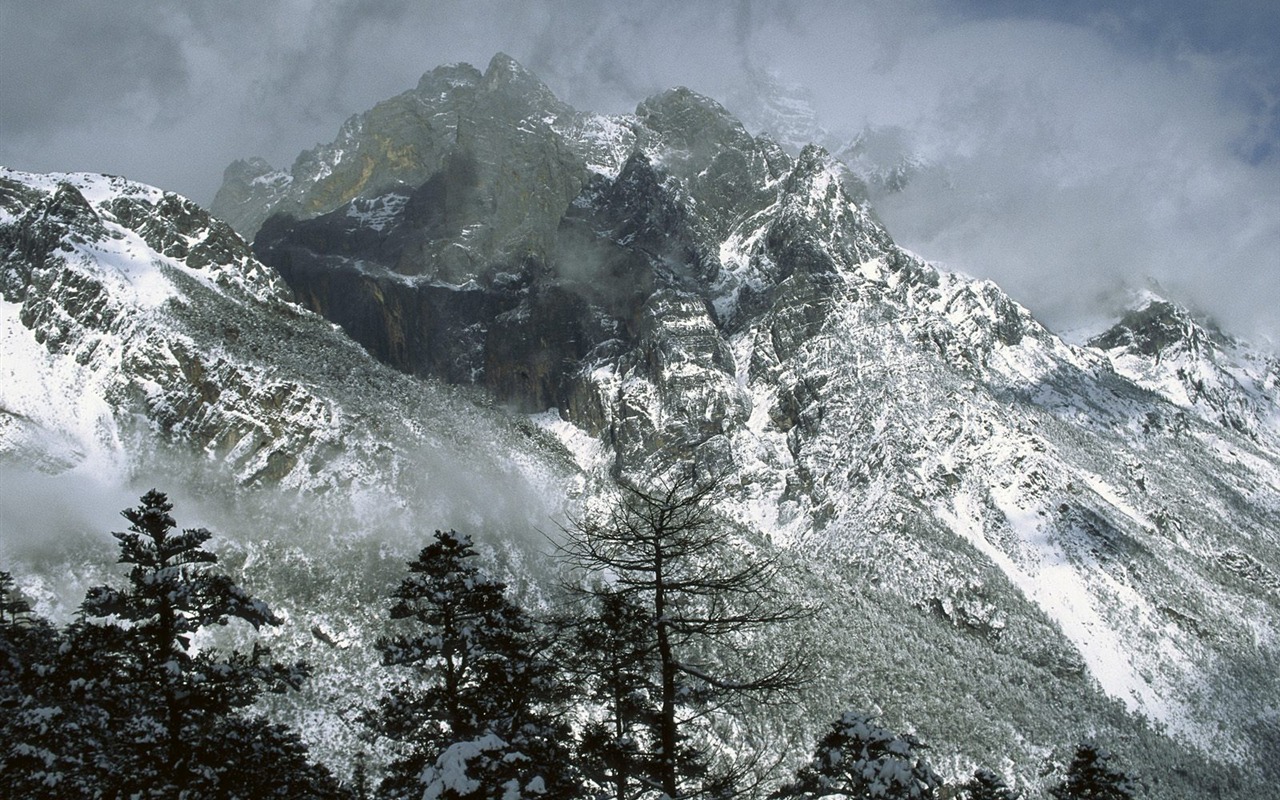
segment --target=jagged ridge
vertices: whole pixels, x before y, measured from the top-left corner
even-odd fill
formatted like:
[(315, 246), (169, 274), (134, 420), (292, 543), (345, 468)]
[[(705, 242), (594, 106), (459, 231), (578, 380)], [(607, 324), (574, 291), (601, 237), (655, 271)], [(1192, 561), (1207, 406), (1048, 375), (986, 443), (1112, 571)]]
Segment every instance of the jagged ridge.
[[(609, 470), (644, 470), (652, 457), (692, 459), (734, 476), (738, 518), (792, 546), (818, 546), (825, 556), (862, 565), (922, 609), (940, 609), (959, 626), (1008, 630), (1007, 611), (986, 594), (1025, 596), (1059, 627), (1107, 692), (1187, 738), (1224, 751), (1243, 752), (1245, 741), (1198, 722), (1205, 696), (1248, 716), (1238, 685), (1200, 686), (1220, 658), (1246, 649), (1277, 600), (1268, 583), (1237, 583), (1239, 552), (1268, 576), (1277, 569), (1274, 518), (1278, 496), (1274, 368), (1249, 384), (1191, 374), (1189, 386), (1222, 386), (1215, 400), (1183, 400), (1142, 377), (1104, 340), (1084, 349), (1066, 345), (993, 284), (941, 272), (899, 249), (863, 203), (865, 188), (821, 148), (807, 147), (794, 158), (766, 138), (754, 138), (716, 102), (679, 88), (642, 102), (633, 115), (591, 125), (556, 101), (526, 118), (552, 121), (539, 135), (577, 157), (568, 171), (582, 188), (564, 207), (553, 245), (514, 229), (521, 260), (488, 255), (462, 235), (434, 229), (435, 245), (469, 252), (470, 272), (395, 283), (397, 297), (446, 293), (492, 303), (457, 331), (473, 358), (469, 372), (450, 379), (475, 381), (532, 411), (551, 406), (605, 444)], [(285, 221), (256, 245), (287, 276), (297, 273), (296, 233), (311, 224)], [(321, 249), (310, 251), (319, 274), (357, 269), (388, 294), (390, 282), (360, 254)], [(392, 363), (431, 374), (435, 344)], [(531, 351), (494, 345), (511, 338), (511, 323), (540, 337)], [(1184, 638), (1188, 629), (1216, 630), (1215, 643)], [(1179, 590), (1188, 581), (1206, 588), (1194, 601)], [(1232, 613), (1241, 603), (1253, 609), (1245, 626)], [(609, 163), (592, 165), (587, 152), (610, 153)], [(1132, 353), (1149, 363), (1164, 347)], [(1001, 579), (971, 577), (994, 566)]]
[[(256, 245), (308, 304), (337, 318), (373, 352), (405, 370), (483, 386), (530, 409), (558, 409), (534, 418), (580, 455), (580, 467), (603, 483), (619, 471), (643, 471), (654, 457), (693, 459), (726, 474), (729, 513), (753, 536), (770, 537), (812, 573), (793, 588), (825, 598), (840, 613), (796, 634), (829, 643), (828, 680), (807, 699), (810, 726), (849, 694), (935, 732), (959, 768), (986, 753), (1013, 752), (1028, 773), (1061, 731), (1086, 726), (1137, 737), (1151, 764), (1192, 763), (1195, 759), (1107, 704), (1092, 685), (1217, 757), (1264, 761), (1276, 751), (1269, 714), (1252, 701), (1275, 690), (1278, 472), (1271, 417), (1258, 417), (1252, 436), (1195, 405), (1180, 406), (1127, 378), (1109, 353), (1066, 345), (992, 284), (938, 271), (898, 247), (852, 192), (846, 171), (817, 147), (791, 157), (769, 141), (751, 138), (718, 104), (684, 89), (663, 93), (624, 118), (583, 115), (566, 108), (508, 59), (498, 58), (483, 75), (464, 66), (438, 70), (378, 112), (393, 120), (408, 108), (447, 108), (440, 138), (417, 147), (441, 154), (419, 174), (395, 171), (404, 142), (370, 135), (374, 111), (344, 128), (342, 143), (301, 158), (291, 178), (263, 182), (292, 193)], [(379, 407), (355, 440), (378, 452), (389, 441), (420, 441), (428, 422), (455, 415), (476, 426), (475, 450), (500, 433), (459, 405), (413, 399), (416, 383), (370, 367), (340, 408)], [(327, 348), (357, 356), (315, 320), (286, 303), (255, 320), (271, 331), (316, 325), (314, 344), (293, 357), (298, 377), (320, 365), (346, 377)], [(200, 316), (179, 302), (160, 301), (164, 326), (200, 324), (196, 350), (223, 336), (212, 321), (276, 301), (236, 300)], [(280, 448), (304, 454), (281, 476), (259, 473), (222, 450), (243, 480), (301, 480), (334, 472), (297, 437)], [(52, 273), (75, 272), (24, 243), (33, 227), (6, 219), (5, 235), (15, 274), (44, 259)], [(1035, 712), (994, 722), (957, 699), (990, 691), (1034, 705)], [(104, 241), (90, 217), (75, 213), (58, 240)], [(521, 166), (528, 155), (564, 179), (545, 194)], [(360, 475), (382, 475), (386, 460), (360, 457)], [(401, 119), (415, 137), (437, 116)], [(204, 447), (205, 438), (182, 439), (184, 426), (160, 427), (166, 435)], [(328, 179), (348, 163), (375, 165), (363, 185), (364, 168)], [(528, 106), (504, 96), (504, 81), (520, 86)], [(178, 393), (194, 371), (165, 372)], [(5, 278), (41, 302), (33, 280)], [(122, 317), (148, 319), (147, 304), (133, 304)], [(56, 302), (84, 327), (68, 293)], [(118, 223), (93, 206), (103, 231)], [(954, 675), (955, 659), (983, 666)], [(167, 418), (158, 405), (139, 407), (150, 418)], [(190, 409), (216, 408), (221, 400), (200, 399)], [(493, 458), (521, 458), (514, 444)], [(501, 187), (493, 176), (515, 165)]]

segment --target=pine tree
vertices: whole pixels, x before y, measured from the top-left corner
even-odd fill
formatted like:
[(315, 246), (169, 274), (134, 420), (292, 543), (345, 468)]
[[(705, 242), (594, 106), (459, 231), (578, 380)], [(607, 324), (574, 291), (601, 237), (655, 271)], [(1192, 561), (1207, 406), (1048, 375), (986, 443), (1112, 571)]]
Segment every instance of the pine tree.
[(60, 791), (74, 792), (82, 786), (83, 765), (63, 740), (63, 722), (73, 711), (51, 691), (45, 677), (54, 671), (61, 645), (60, 633), (46, 621), (31, 613), (30, 605), (16, 594), (12, 574), (0, 571), (0, 795), (7, 797), (50, 797), (50, 783)]
[(832, 725), (817, 747), (811, 762), (798, 771), (794, 782), (773, 793), (772, 798), (820, 798), (840, 796), (857, 800), (927, 800), (936, 797), (942, 782), (920, 755), (925, 746), (910, 734), (899, 735), (876, 724), (872, 718), (862, 713), (846, 711)]
[(612, 793), (614, 800), (627, 800), (634, 786), (658, 786), (660, 781), (655, 745), (661, 714), (650, 687), (650, 677), (660, 670), (653, 638), (655, 627), (651, 612), (622, 593), (603, 588), (594, 592), (571, 626), (570, 661), (584, 698), (602, 709), (599, 717), (586, 724), (579, 737), (578, 758), (585, 775), (595, 786)]
[(31, 612), (28, 604), (12, 595), (12, 578), (0, 572), (0, 601), (8, 611), (0, 623), (0, 796), (28, 798), (86, 796), (109, 796), (120, 793), (123, 758), (120, 733), (132, 723), (131, 694), (119, 678), (127, 673), (120, 632), (86, 625), (80, 620), (62, 631)]
[(0, 571), (0, 625), (16, 625), (31, 613), (31, 606), (26, 600), (18, 596), (15, 591), (15, 582), (10, 572)]
[(327, 768), (311, 761), (306, 746), (295, 731), (262, 717), (227, 715), (218, 719), (200, 748), (193, 754), (193, 769), (203, 777), (195, 792), (249, 800), (295, 800), (299, 798), (326, 800), (352, 797)]
[(1135, 786), (1131, 776), (1109, 764), (1113, 755), (1093, 742), (1083, 742), (1077, 746), (1074, 757), (1062, 781), (1049, 792), (1057, 800), (1131, 800), (1135, 795)]
[(963, 787), (965, 800), (1018, 800), (1019, 794), (1008, 786), (1000, 775), (988, 769), (980, 768), (974, 772), (972, 777)]
[(468, 535), (437, 531), (434, 542), (422, 550), (393, 596), (392, 618), (413, 623), (411, 631), (379, 642), (385, 664), (410, 668), (417, 680), (403, 683), (383, 699), (371, 721), (376, 731), (406, 744), (406, 753), (392, 764), (378, 791), (386, 797), (485, 798), (508, 800), (523, 797), (564, 798), (576, 796), (581, 789), (563, 744), (569, 737), (567, 727), (551, 713), (565, 693), (556, 669), (545, 653), (547, 646), (527, 614), (507, 598), (505, 584), (489, 576), (476, 563), (475, 549)]
[[(627, 758), (608, 771), (615, 782), (614, 797), (651, 793), (674, 798), (733, 795), (745, 778), (749, 767), (717, 763), (693, 744), (698, 723), (736, 698), (752, 694), (759, 701), (799, 685), (806, 665), (800, 654), (777, 654), (774, 666), (752, 671), (741, 664), (759, 664), (760, 656), (737, 651), (742, 641), (779, 623), (795, 620), (812, 612), (776, 602), (774, 563), (767, 560), (750, 560), (735, 546), (733, 529), (715, 516), (712, 506), (719, 487), (715, 478), (705, 479), (682, 467), (669, 478), (655, 480), (650, 488), (624, 485), (622, 499), (605, 519), (577, 519), (568, 530), (564, 551), (570, 564), (586, 576), (580, 585), (597, 600), (597, 625), (609, 626), (607, 615), (618, 612), (610, 596), (621, 598), (638, 624), (629, 630), (636, 672), (612, 672), (616, 661), (605, 658), (596, 677), (597, 701), (603, 701), (614, 724), (614, 749)], [(653, 705), (648, 717), (626, 707), (632, 697), (647, 697)], [(736, 659), (712, 659), (725, 652), (734, 655)], [(631, 787), (616, 784), (624, 776)], [(628, 686), (610, 685), (619, 678)]]
[[(324, 768), (310, 764), (296, 735), (265, 720), (240, 717), (236, 712), (252, 703), (262, 691), (296, 689), (309, 672), (305, 665), (269, 662), (269, 652), (255, 644), (251, 652), (192, 651), (192, 637), (201, 630), (239, 620), (257, 627), (281, 623), (268, 607), (236, 586), (228, 576), (213, 571), (218, 558), (203, 547), (213, 534), (204, 529), (178, 530), (166, 494), (153, 490), (142, 497), (139, 506), (121, 512), (130, 523), (128, 531), (113, 533), (120, 546), (120, 562), (131, 565), (126, 589), (103, 586), (90, 589), (81, 608), (84, 617), (109, 618), (107, 623), (80, 622), (69, 632), (73, 645), (83, 650), (81, 670), (102, 683), (114, 735), (103, 745), (110, 752), (113, 774), (123, 781), (122, 791), (145, 791), (158, 796), (224, 793), (240, 785), (253, 785), (253, 796), (336, 797), (337, 785)], [(264, 761), (275, 764), (272, 770), (261, 770)]]
[(352, 794), (353, 800), (369, 800), (370, 796), (369, 789), (369, 782), (366, 753), (362, 750), (356, 754), (351, 780)]

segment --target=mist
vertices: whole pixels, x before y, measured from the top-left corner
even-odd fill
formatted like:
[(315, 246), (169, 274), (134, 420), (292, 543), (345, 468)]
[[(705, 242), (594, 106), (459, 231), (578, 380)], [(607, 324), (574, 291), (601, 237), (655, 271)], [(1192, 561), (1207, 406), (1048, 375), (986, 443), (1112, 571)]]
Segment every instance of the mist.
[[(308, 589), (317, 607), (342, 601), (351, 594), (381, 604), (409, 561), (431, 541), (434, 530), (454, 530), (471, 535), (494, 568), (519, 561), (521, 575), (546, 576), (553, 568), (551, 554), (575, 494), (572, 470), (557, 459), (524, 454), (516, 448), (529, 445), (525, 433), (512, 442), (512, 432), (483, 411), (452, 408), (439, 397), (440, 417), (417, 442), (402, 441), (390, 463), (341, 459), (323, 467), (342, 487), (297, 489), (276, 485), (244, 485), (230, 464), (164, 445), (130, 459), (118, 457), (116, 470), (103, 471), (100, 458), (56, 474), (44, 474), (19, 466), (0, 466), (0, 569), (12, 573), (21, 591), (34, 602), (37, 613), (62, 622), (72, 617), (90, 586), (123, 582), (128, 567), (117, 564), (119, 549), (112, 532), (129, 529), (120, 511), (138, 506), (139, 498), (153, 488), (168, 494), (179, 529), (207, 528), (214, 534), (207, 545), (241, 584), (274, 604), (305, 606), (292, 592)], [(332, 575), (319, 564), (343, 563), (343, 575)], [(333, 581), (350, 591), (318, 591)], [(355, 474), (378, 475), (378, 481), (349, 480)]]
[(942, 266), (993, 279), (1057, 330), (1091, 324), (1112, 311), (1118, 291), (1156, 281), (1172, 297), (1205, 311), (1231, 332), (1280, 338), (1280, 56), (1280, 5), (1250, 0), (1220, 3), (1076, 0), (1038, 8), (1014, 2), (806, 2), (693, 4), (648, 0), (626, 4), (390, 1), (170, 4), (158, 0), (108, 5), (52, 0), (0, 8), (0, 164), (35, 171), (91, 170), (121, 174), (210, 202), (231, 160), (257, 155), (286, 168), (300, 151), (332, 138), (344, 119), (415, 85), (420, 74), (442, 63), (465, 61), (483, 67), (496, 51), (507, 52), (533, 70), (562, 98), (581, 109), (625, 113), (651, 93), (680, 84), (719, 99), (746, 116), (762, 78), (808, 90), (817, 137), (832, 146), (865, 134), (897, 129), (902, 149), (879, 152), (885, 166), (907, 157), (921, 164), (903, 191), (873, 198), (896, 241)]

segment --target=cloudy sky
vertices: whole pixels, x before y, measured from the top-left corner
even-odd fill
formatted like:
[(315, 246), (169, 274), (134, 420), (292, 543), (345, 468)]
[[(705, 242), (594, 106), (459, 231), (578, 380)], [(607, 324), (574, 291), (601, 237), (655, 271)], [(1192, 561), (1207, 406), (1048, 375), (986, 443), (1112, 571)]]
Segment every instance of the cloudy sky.
[(1165, 293), (1196, 304), (1234, 332), (1280, 338), (1280, 4), (1269, 0), (1056, 0), (888, 0), (884, 2), (518, 2), (395, 0), (122, 0), (118, 2), (42, 0), (0, 4), (0, 164), (33, 171), (93, 170), (121, 174), (210, 202), (229, 161), (257, 154), (286, 167), (301, 150), (332, 139), (343, 119), (414, 85), (422, 73), (443, 62), (466, 61), (483, 67), (496, 50), (507, 52), (538, 73), (561, 97), (580, 108), (621, 113), (655, 90), (682, 84), (732, 104), (751, 75), (806, 87), (818, 122), (835, 137), (867, 130), (928, 165), (905, 191), (882, 199), (878, 208), (899, 243), (950, 268), (994, 279), (1054, 327), (1067, 328), (1095, 318), (1119, 290), (1156, 280)]

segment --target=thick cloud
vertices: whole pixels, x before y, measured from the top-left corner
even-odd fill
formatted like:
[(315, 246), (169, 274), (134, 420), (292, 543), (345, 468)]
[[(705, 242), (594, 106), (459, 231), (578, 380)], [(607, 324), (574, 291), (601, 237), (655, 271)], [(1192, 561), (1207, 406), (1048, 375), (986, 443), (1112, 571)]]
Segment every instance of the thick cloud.
[(209, 201), (231, 159), (259, 154), (284, 167), (302, 149), (331, 138), (344, 118), (414, 85), (421, 73), (442, 62), (467, 61), (482, 66), (500, 49), (537, 71), (563, 98), (582, 108), (623, 112), (652, 92), (679, 83), (728, 101), (765, 74), (809, 88), (817, 119), (833, 140), (873, 130), (886, 163), (907, 152), (926, 162), (904, 191), (879, 199), (881, 214), (900, 243), (952, 267), (995, 279), (1055, 326), (1071, 326), (1097, 312), (1100, 295), (1153, 278), (1179, 297), (1196, 303), (1236, 331), (1280, 335), (1280, 36), (1280, 7), (1268, 0), (1193, 2), (1070, 0), (1049, 4), (980, 1), (690, 3), (648, 0), (625, 3), (380, 0), (93, 3), (47, 0), (0, 6), (0, 162), (23, 169), (114, 171)]

